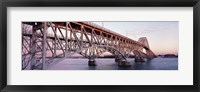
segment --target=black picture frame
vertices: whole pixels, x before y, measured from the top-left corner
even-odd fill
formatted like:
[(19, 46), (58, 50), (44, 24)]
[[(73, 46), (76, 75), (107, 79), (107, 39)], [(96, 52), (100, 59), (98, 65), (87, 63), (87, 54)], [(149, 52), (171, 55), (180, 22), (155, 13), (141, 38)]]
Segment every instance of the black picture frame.
[[(1, 0), (0, 3), (0, 37), (0, 78), (0, 90), (3, 92), (36, 92), (34, 91), (49, 92), (54, 92), (60, 91), (58, 92), (67, 91), (71, 92), (90, 91), (90, 92), (94, 91), (98, 92), (103, 91), (108, 92), (112, 91), (119, 92), (153, 92), (199, 92), (200, 90), (199, 79), (200, 75), (199, 70), (200, 72), (199, 63), (199, 40), (198, 40), (200, 36), (199, 29), (200, 31), (200, 0), (97, 0), (44, 0)], [(193, 7), (193, 44), (193, 70), (194, 74), (193, 81), (194, 85), (183, 85), (185, 86), (177, 85), (140, 85), (121, 85), (117, 86), (111, 85), (86, 85), (88, 86), (80, 85), (76, 86), (70, 85), (63, 86), (57, 85), (50, 86), (44, 85), (41, 86), (37, 85), (7, 85), (7, 34), (7, 21), (7, 7), (69, 7), (67, 6), (76, 7), (88, 7), (86, 6), (99, 7)]]

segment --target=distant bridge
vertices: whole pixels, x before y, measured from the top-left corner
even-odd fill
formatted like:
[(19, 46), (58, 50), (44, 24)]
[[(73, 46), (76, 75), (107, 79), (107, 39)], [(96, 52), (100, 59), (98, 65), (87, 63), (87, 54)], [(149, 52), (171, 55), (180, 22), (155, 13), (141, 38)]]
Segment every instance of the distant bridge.
[(146, 37), (141, 37), (137, 42), (129, 38), (124, 36), (105, 28), (90, 22), (22, 22), (22, 69), (45, 69), (53, 62), (55, 58), (61, 57), (62, 58), (66, 58), (76, 53), (78, 53), (85, 57), (89, 59), (88, 64), (90, 66), (95, 66), (96, 64), (95, 58), (99, 57), (103, 53), (107, 51), (115, 55), (115, 62), (120, 66), (131, 66), (127, 59), (133, 53), (136, 61), (144, 61), (147, 59), (151, 59), (155, 57), (155, 55), (150, 48)]

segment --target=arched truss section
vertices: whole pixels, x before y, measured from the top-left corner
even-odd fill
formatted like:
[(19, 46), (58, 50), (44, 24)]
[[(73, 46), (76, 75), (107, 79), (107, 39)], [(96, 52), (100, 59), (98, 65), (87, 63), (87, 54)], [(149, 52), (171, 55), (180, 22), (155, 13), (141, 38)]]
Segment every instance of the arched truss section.
[(132, 50), (131, 49), (129, 53), (126, 54), (128, 55), (123, 55), (127, 58), (129, 58), (131, 54), (132, 53), (133, 53), (135, 58), (142, 58), (151, 59), (155, 57), (154, 53), (150, 50), (148, 50), (144, 48), (142, 49), (145, 49), (145, 52), (144, 52), (141, 50), (136, 49)]
[(147, 55), (144, 53), (140, 51), (136, 50), (133, 51), (133, 52), (135, 56), (135, 59), (138, 60), (145, 59)]
[(126, 57), (118, 50), (117, 49), (110, 46), (98, 45), (97, 46), (93, 46), (86, 48), (80, 49), (82, 50), (76, 50), (78, 51), (74, 52), (71, 54), (69, 55), (72, 55), (76, 53), (78, 53), (85, 57), (90, 59), (91, 57), (93, 59), (98, 57), (99, 56), (103, 53), (107, 51), (111, 53), (117, 57), (115, 58), (117, 58), (121, 60), (126, 60)]
[(138, 39), (138, 43), (139, 42), (145, 46), (145, 48), (149, 48), (149, 44), (147, 38), (145, 37), (141, 37)]

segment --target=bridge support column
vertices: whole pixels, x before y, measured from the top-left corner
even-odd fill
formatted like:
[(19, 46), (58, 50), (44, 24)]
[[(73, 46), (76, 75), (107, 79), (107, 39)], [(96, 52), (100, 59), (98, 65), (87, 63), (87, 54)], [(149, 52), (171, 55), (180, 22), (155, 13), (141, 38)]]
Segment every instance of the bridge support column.
[(89, 59), (88, 64), (90, 66), (96, 66), (97, 65), (95, 59)]
[(115, 62), (117, 62), (121, 60), (121, 59), (116, 57), (115, 60)]
[(148, 60), (146, 59), (141, 57), (137, 57), (136, 59), (135, 57), (135, 62), (144, 62)]
[(118, 66), (127, 67), (131, 66), (130, 62), (127, 61), (122, 59), (123, 60), (118, 60), (117, 62)]

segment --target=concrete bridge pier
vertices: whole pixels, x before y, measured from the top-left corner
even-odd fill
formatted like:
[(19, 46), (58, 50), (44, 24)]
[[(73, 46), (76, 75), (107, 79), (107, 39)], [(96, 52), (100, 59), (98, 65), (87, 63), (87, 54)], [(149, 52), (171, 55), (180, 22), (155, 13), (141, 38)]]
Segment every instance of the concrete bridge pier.
[(120, 58), (116, 57), (115, 60), (116, 63), (121, 60)]
[(135, 62), (143, 62), (147, 61), (147, 59), (143, 57), (136, 57), (135, 60)]
[(118, 66), (123, 67), (127, 67), (131, 66), (130, 62), (127, 61), (123, 59), (117, 61)]
[(97, 64), (96, 65), (96, 60), (94, 58), (90, 58), (88, 62), (88, 65), (91, 66), (96, 66)]

